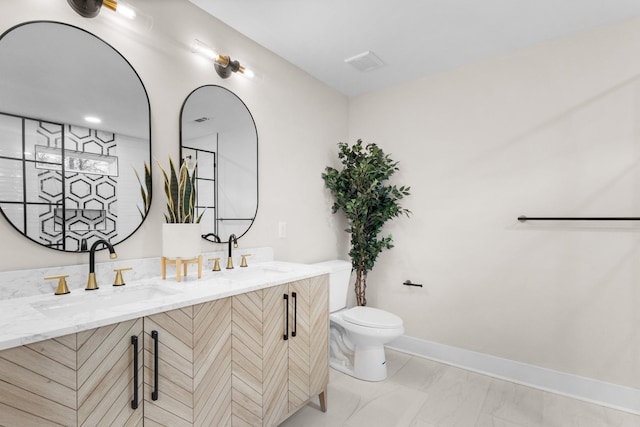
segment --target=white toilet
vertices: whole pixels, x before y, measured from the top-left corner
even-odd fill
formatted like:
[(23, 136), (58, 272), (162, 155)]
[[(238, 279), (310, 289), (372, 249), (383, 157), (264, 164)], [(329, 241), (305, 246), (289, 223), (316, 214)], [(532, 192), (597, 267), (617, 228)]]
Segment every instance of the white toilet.
[(347, 261), (335, 260), (316, 264), (330, 271), (330, 367), (362, 380), (373, 381), (382, 381), (387, 377), (387, 371), (384, 344), (395, 339), (404, 333), (403, 322), (401, 318), (391, 313), (378, 309), (367, 307), (354, 307), (346, 310), (347, 295), (351, 273), (351, 263)]

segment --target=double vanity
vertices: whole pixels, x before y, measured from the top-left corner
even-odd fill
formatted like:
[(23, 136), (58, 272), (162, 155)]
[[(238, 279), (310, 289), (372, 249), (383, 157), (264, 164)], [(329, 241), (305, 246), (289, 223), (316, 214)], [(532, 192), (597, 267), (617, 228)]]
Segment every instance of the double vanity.
[[(167, 281), (160, 278), (160, 257), (96, 264), (98, 290), (84, 291), (87, 265), (0, 273), (0, 425), (129, 426), (275, 426), (317, 395), (324, 411), (328, 378), (329, 277), (321, 267), (272, 261), (274, 257), (259, 257), (260, 249), (253, 252), (249, 267), (214, 272), (207, 268), (200, 280), (188, 275), (180, 284), (169, 273)], [(144, 83), (129, 61), (107, 42), (81, 28), (62, 22), (32, 20), (7, 29), (0, 37), (0, 170), (5, 174), (0, 186), (0, 212), (12, 227), (29, 240), (50, 249), (70, 253), (86, 252), (99, 241), (119, 244), (139, 230), (150, 209), (152, 173), (151, 107)], [(236, 94), (221, 86), (210, 84), (193, 89), (185, 98), (180, 114), (180, 161), (192, 166), (198, 190), (195, 215), (201, 217), (202, 232), (216, 244), (246, 233), (256, 217), (258, 201), (258, 134), (250, 110)], [(44, 278), (68, 275), (71, 294), (53, 295), (57, 284)], [(125, 286), (111, 287), (116, 269), (123, 271)], [(157, 121), (178, 119), (156, 115)], [(67, 293), (63, 283), (57, 293)]]
[(235, 425), (276, 426), (316, 396), (325, 410), (328, 378), (329, 281), (327, 272), (316, 266), (263, 260), (244, 268), (214, 272), (207, 269), (200, 280), (192, 274), (179, 283), (173, 279), (145, 278), (127, 282), (126, 286), (114, 287), (109, 283), (100, 283), (100, 289), (91, 293), (77, 288), (67, 295), (44, 294), (0, 300), (0, 425), (106, 425), (231, 426)]

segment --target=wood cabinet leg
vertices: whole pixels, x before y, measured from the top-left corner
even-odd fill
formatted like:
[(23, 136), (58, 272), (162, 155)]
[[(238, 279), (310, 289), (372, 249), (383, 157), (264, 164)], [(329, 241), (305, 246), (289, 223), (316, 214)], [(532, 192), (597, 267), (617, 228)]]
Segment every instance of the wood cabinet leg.
[(326, 412), (327, 411), (326, 392), (327, 394), (326, 390), (324, 390), (318, 395), (320, 403), (320, 407), (322, 412)]

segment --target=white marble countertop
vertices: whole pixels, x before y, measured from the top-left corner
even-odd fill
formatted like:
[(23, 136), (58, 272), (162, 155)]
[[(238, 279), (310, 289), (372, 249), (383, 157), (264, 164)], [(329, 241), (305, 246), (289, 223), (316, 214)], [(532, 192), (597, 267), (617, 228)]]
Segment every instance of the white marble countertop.
[(14, 347), (137, 318), (269, 287), (328, 273), (320, 266), (273, 261), (269, 261), (231, 270), (216, 272), (204, 270), (200, 280), (194, 272), (178, 283), (174, 276), (163, 280), (159, 277), (138, 280), (119, 287), (104, 284), (94, 291), (74, 290), (68, 295), (40, 295), (9, 299), (0, 301), (0, 350)]

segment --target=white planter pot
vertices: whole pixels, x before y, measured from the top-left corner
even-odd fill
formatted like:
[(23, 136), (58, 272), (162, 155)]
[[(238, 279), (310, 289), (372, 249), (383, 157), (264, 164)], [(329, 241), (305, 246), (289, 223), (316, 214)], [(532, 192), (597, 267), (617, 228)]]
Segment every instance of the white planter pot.
[(189, 223), (185, 224), (177, 223), (164, 223), (162, 230), (162, 255), (167, 258), (179, 258), (188, 259), (197, 257), (202, 253), (201, 245), (202, 239), (201, 234), (201, 227), (199, 223)]

